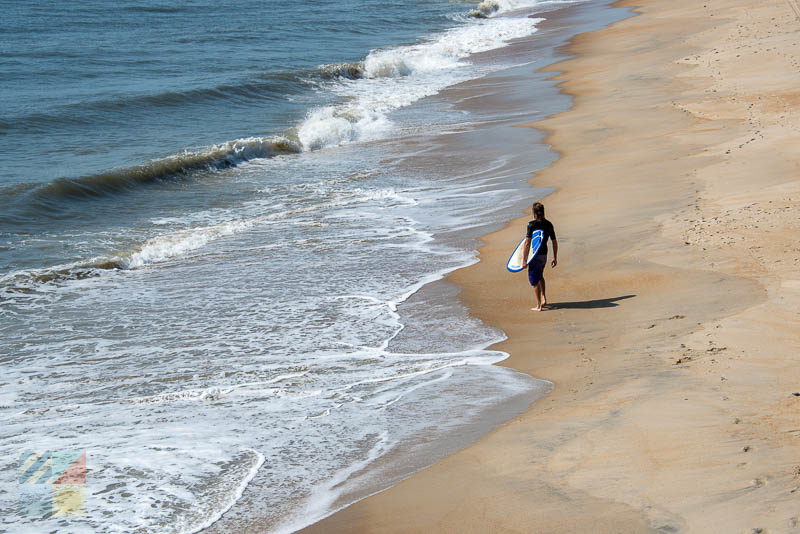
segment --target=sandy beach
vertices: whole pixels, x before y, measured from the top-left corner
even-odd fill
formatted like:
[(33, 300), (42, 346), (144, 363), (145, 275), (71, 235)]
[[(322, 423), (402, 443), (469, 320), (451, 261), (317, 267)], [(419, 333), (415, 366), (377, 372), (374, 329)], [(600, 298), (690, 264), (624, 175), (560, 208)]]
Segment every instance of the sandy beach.
[(502, 364), (554, 383), (554, 390), (524, 413), (473, 444), (385, 491), (361, 501), (302, 531), (307, 533), (370, 532), (642, 533), (647, 532), (737, 533), (800, 532), (800, 248), (800, 93), (800, 13), (793, 1), (706, 0), (624, 2), (639, 14), (603, 30), (580, 35), (569, 46), (575, 57), (547, 68), (574, 99), (571, 110), (530, 126), (544, 130), (561, 159), (531, 178), (532, 185), (556, 189), (543, 201), (559, 235), (559, 266), (546, 271), (550, 310), (531, 312), (532, 293), (524, 276), (507, 273), (502, 266), (530, 217), (525, 215), (484, 238), (478, 263), (449, 277), (463, 289), (461, 296), (473, 315), (507, 333), (509, 339), (495, 347), (512, 355)]

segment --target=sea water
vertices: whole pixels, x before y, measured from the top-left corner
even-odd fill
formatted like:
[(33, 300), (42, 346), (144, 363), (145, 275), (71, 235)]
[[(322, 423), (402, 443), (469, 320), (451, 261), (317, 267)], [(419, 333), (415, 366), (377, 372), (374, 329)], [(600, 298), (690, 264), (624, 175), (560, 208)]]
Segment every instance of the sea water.
[[(527, 62), (513, 55), (473, 60), (535, 33), (555, 3), (520, 0), (371, 2), (302, 0), (223, 5), (203, 0), (181, 2), (87, 0), (63, 5), (33, 1), (4, 8), (0, 62), (5, 77), (0, 94), (0, 484), (0, 532), (199, 532), (225, 517), (244, 525), (256, 520), (272, 531), (289, 532), (327, 514), (368, 479), (369, 466), (402, 450), (426, 461), (396, 461), (395, 479), (452, 449), (437, 445), (507, 402), (528, 403), (548, 390), (549, 384), (493, 364), (507, 355), (486, 349), (504, 336), (468, 315), (445, 285), (434, 295), (419, 291), (451, 270), (475, 261), (473, 236), (528, 198), (522, 175), (504, 172), (505, 155), (479, 159), (467, 173), (455, 162), (427, 163), (418, 139), (468, 130), (476, 115), (429, 98), (454, 85)], [(18, 457), (24, 450), (86, 450), (88, 470), (84, 509), (80, 515), (31, 517), (19, 507)]]

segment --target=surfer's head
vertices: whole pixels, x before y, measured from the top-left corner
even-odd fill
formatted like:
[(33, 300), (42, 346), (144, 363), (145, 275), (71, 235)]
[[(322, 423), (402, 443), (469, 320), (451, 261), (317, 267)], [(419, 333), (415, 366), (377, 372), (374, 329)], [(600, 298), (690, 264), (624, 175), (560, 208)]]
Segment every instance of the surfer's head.
[(545, 209), (543, 204), (537, 202), (532, 205), (532, 212), (535, 219), (545, 219)]

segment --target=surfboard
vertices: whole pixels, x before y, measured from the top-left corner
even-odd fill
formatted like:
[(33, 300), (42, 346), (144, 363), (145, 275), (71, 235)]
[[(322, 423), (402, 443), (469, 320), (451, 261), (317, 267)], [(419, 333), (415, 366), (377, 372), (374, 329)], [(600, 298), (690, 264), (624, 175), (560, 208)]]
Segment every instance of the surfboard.
[(519, 243), (510, 257), (507, 263), (507, 269), (512, 272), (518, 272), (524, 269), (526, 265), (531, 261), (538, 251), (542, 243), (544, 236), (543, 230), (535, 230), (532, 234), (527, 263), (523, 265), (525, 238)]

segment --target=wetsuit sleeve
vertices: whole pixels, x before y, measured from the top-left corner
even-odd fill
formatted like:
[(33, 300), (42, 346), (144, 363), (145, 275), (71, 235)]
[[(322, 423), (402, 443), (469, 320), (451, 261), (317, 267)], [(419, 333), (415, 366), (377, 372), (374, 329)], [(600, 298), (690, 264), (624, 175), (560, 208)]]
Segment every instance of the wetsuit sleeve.
[(533, 230), (533, 226), (532, 221), (528, 223), (527, 228), (526, 234), (526, 238), (531, 238), (532, 236)]

